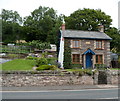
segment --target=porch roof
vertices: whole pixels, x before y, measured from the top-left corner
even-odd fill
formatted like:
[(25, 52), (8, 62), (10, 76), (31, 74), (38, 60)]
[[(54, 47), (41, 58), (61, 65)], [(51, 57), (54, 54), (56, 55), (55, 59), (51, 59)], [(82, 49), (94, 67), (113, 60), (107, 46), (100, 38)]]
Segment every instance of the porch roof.
[(90, 53), (94, 55), (96, 54), (90, 49), (89, 49), (82, 54), (85, 54)]

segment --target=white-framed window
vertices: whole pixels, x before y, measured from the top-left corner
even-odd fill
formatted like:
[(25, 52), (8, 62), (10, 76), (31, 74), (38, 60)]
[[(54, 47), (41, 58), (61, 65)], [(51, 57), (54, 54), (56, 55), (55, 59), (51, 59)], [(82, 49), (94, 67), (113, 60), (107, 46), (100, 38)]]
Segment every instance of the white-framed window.
[(72, 40), (72, 42), (71, 45), (72, 43), (72, 48), (80, 48), (80, 40)]
[(102, 40), (96, 40), (95, 47), (95, 49), (104, 49), (104, 41)]

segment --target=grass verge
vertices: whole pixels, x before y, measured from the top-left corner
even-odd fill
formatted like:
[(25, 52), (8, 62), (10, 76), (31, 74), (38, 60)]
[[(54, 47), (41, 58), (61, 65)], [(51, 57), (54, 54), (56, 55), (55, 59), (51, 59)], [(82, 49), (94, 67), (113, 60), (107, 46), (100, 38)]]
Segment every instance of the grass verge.
[(2, 64), (2, 70), (32, 70), (32, 67), (35, 65), (35, 61), (33, 60), (17, 59), (10, 61)]

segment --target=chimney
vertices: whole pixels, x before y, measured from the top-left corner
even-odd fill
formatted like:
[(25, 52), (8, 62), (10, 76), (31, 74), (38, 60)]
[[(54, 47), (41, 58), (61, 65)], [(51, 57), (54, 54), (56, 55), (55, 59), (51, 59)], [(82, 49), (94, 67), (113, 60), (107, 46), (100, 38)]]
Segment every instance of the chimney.
[(61, 29), (64, 30), (65, 30), (65, 24), (62, 24)]
[(104, 26), (102, 25), (98, 25), (98, 31), (100, 32), (104, 32)]

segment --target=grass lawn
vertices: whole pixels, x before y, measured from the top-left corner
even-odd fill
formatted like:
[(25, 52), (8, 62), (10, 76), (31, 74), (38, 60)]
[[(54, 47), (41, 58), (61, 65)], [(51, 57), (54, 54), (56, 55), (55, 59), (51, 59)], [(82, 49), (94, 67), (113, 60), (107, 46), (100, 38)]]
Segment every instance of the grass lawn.
[(2, 70), (32, 70), (32, 67), (35, 65), (35, 61), (33, 60), (17, 59), (10, 61), (2, 64)]
[(120, 70), (120, 68), (109, 68), (112, 70)]
[(67, 71), (72, 71), (70, 72), (79, 71), (91, 71), (93, 69), (64, 69)]

